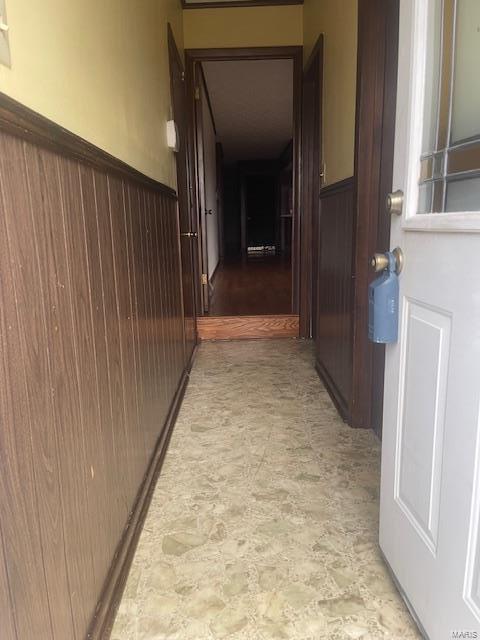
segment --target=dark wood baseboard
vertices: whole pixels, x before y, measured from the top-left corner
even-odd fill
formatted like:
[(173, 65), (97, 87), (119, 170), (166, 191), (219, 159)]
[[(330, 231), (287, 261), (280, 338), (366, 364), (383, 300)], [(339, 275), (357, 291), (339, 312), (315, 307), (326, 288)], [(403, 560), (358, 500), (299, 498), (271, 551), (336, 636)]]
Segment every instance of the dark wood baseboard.
[(192, 354), (189, 365), (182, 376), (163, 429), (141, 486), (133, 509), (116, 552), (100, 598), (86, 640), (109, 640), (115, 619), (124, 591), (130, 569), (157, 481), (166, 455), (173, 430), (189, 380), (189, 375), (196, 353), (196, 347)]
[(199, 340), (226, 340), (284, 338), (299, 337), (299, 315), (264, 315), (262, 316), (237, 316), (207, 317), (197, 318)]
[(317, 359), (316, 361), (315, 368), (340, 415), (346, 423), (350, 424), (351, 418), (348, 403), (343, 396), (325, 367)]

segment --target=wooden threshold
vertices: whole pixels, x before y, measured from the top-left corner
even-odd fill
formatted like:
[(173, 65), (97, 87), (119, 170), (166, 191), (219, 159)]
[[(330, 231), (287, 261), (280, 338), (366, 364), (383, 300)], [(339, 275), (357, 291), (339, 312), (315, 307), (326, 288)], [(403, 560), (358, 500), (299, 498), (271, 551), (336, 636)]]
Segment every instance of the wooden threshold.
[(200, 340), (231, 340), (267, 338), (290, 338), (299, 336), (299, 315), (258, 315), (256, 316), (238, 316), (202, 317), (197, 319), (198, 336)]

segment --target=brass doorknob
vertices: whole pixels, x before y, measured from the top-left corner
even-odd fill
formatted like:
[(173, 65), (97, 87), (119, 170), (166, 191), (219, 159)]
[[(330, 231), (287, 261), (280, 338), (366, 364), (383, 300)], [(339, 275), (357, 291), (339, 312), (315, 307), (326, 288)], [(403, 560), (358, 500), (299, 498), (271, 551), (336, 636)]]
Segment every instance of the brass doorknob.
[(404, 199), (404, 194), (402, 190), (398, 190), (387, 195), (386, 202), (386, 206), (387, 212), (393, 215), (400, 215), (402, 214)]
[(389, 262), (387, 255), (384, 253), (375, 253), (371, 260), (371, 265), (373, 269), (377, 272), (385, 270), (388, 266)]
[[(376, 272), (382, 271), (388, 268), (389, 264), (389, 253), (375, 253), (371, 259), (370, 263)], [(402, 250), (397, 246), (391, 253), (391, 254), (395, 260), (395, 270), (397, 274), (400, 274), (403, 268), (404, 264), (404, 255)]]
[(193, 238), (197, 238), (198, 236), (199, 235), (195, 232), (193, 232), (189, 231), (191, 232), (186, 232), (179, 234), (183, 237)]

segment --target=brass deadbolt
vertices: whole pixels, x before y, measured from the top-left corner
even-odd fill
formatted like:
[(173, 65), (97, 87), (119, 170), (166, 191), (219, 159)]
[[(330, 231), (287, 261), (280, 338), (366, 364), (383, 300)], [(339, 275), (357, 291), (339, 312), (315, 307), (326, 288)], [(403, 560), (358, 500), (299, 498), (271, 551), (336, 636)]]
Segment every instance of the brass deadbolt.
[(404, 194), (402, 190), (398, 190), (394, 192), (387, 195), (386, 204), (387, 211), (392, 215), (396, 215), (400, 216), (402, 214), (404, 199)]

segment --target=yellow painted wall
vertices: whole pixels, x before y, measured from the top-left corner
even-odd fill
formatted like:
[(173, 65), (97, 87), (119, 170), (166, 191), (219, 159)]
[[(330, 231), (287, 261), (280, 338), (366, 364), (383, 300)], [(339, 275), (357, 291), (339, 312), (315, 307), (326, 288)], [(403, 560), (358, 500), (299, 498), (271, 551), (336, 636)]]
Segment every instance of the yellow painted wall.
[(12, 60), (12, 69), (0, 66), (0, 90), (31, 108), (91, 142), (146, 174), (171, 186), (175, 186), (175, 167), (173, 153), (166, 147), (165, 122), (170, 116), (170, 88), (167, 42), (167, 21), (171, 21), (179, 48), (183, 43), (183, 28), (182, 13), (179, 0), (75, 0), (7, 0), (7, 10)]
[(213, 48), (236, 47), (275, 46), (290, 46), (303, 45), (303, 18), (302, 5), (287, 5), (285, 6), (235, 7), (219, 9), (189, 9), (184, 11), (184, 36), (185, 48)]
[(358, 4), (357, 0), (305, 0), (304, 9), (304, 56), (307, 60), (320, 33), (324, 33), (324, 95), (323, 132), (324, 160), (326, 167), (326, 184), (331, 184), (353, 175), (354, 166), (355, 116), (356, 90), (357, 35), (357, 20)]

